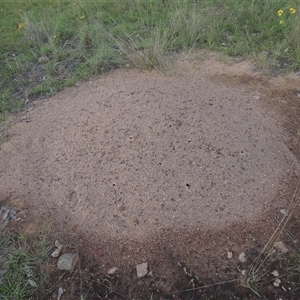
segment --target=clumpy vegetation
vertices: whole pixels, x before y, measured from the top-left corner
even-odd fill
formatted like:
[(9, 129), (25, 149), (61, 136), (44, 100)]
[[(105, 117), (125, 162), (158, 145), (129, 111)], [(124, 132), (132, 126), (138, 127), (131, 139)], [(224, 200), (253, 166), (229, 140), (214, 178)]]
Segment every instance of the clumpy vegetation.
[(50, 292), (47, 289), (48, 282), (50, 275), (50, 269), (48, 264), (49, 258), (49, 242), (45, 239), (45, 235), (37, 238), (33, 241), (26, 236), (6, 233), (0, 231), (0, 299), (30, 299), (31, 295), (35, 294), (36, 296), (40, 295), (45, 296)]
[(189, 51), (195, 49), (206, 49), (219, 51), (228, 55), (254, 58), (259, 68), (272, 73), (287, 69), (298, 70), (300, 65), (300, 18), (296, 2), (279, 0), (271, 1), (246, 0), (238, 1), (172, 1), (156, 0), (140, 1), (136, 0), (120, 1), (29, 1), (21, 0), (16, 2), (0, 1), (0, 34), (1, 38), (0, 79), (0, 121), (4, 120), (6, 113), (20, 110), (29, 101), (38, 97), (51, 96), (65, 86), (74, 85), (78, 80), (87, 78), (127, 64), (145, 68), (154, 68), (162, 70), (170, 67), (172, 54), (181, 51)]

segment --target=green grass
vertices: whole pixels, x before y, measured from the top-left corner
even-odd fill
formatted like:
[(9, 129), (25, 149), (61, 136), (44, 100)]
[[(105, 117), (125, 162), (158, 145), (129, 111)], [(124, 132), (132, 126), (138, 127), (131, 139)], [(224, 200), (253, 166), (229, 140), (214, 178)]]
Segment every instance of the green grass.
[[(40, 97), (51, 96), (64, 87), (114, 68), (121, 67), (129, 63), (138, 67), (163, 70), (171, 67), (171, 54), (182, 51), (189, 51), (195, 49), (206, 49), (216, 51), (229, 55), (255, 59), (258, 67), (267, 72), (277, 72), (283, 69), (298, 70), (300, 66), (300, 8), (295, 1), (274, 0), (270, 1), (252, 0), (233, 0), (229, 1), (207, 0), (166, 1), (168, 0), (84, 1), (77, 0), (71, 1), (36, 1), (30, 0), (8, 1), (0, 0), (0, 35), (1, 39), (0, 74), (0, 121), (4, 119), (7, 113), (18, 111), (30, 100)], [(278, 16), (278, 9), (284, 9), (284, 15)], [(293, 15), (289, 10), (292, 6), (297, 10)], [(285, 24), (279, 24), (281, 19)]]
[(38, 297), (43, 297), (49, 293), (47, 293), (49, 282), (48, 282), (50, 274), (48, 265), (49, 261), (49, 253), (50, 247), (45, 235), (42, 235), (38, 238), (34, 239), (20, 235), (14, 235), (7, 232), (5, 233), (0, 230), (0, 300), (12, 299), (19, 300), (30, 299), (34, 295)]

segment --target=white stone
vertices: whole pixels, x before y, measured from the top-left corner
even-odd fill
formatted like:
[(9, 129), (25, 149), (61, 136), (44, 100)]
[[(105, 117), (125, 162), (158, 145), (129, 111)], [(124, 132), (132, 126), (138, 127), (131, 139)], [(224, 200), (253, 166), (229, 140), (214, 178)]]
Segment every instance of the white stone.
[(59, 256), (60, 252), (60, 251), (57, 247), (51, 254), (51, 256), (55, 258)]
[(58, 295), (57, 300), (60, 300), (62, 295), (64, 292), (62, 287), (59, 287), (58, 291)]
[(279, 272), (276, 270), (275, 270), (272, 272), (271, 273), (274, 277), (278, 277), (279, 276)]
[(137, 277), (145, 277), (143, 276), (147, 275), (148, 270), (148, 266), (147, 262), (140, 264), (136, 266), (137, 273)]
[(240, 252), (238, 259), (243, 263), (247, 261), (247, 260), (246, 256), (244, 252), (242, 252), (241, 254)]
[(108, 275), (112, 275), (119, 269), (117, 267), (113, 267), (108, 271)]
[(287, 253), (288, 251), (288, 249), (282, 241), (279, 241), (275, 243), (274, 246), (275, 248), (283, 253)]
[(279, 287), (281, 282), (282, 281), (278, 278), (276, 278), (273, 283), (273, 284), (275, 287)]
[(230, 260), (233, 256), (233, 253), (229, 251), (228, 253), (227, 251), (227, 256)]
[(62, 243), (61, 245), (57, 239), (55, 242), (55, 245), (56, 249), (52, 252), (51, 256), (55, 258), (56, 257), (58, 257), (60, 253), (63, 246)]
[(57, 247), (60, 251), (62, 249), (63, 245), (58, 242), (60, 241), (56, 240), (55, 243), (55, 247)]

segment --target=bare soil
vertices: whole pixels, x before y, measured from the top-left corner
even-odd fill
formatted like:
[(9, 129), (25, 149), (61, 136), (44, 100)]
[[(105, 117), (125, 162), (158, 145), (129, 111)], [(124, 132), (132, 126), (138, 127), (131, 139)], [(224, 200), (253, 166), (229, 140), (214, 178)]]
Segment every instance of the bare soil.
[[(255, 294), (240, 287), (235, 281), (219, 285), (215, 283), (236, 279), (239, 270), (246, 269), (263, 248), (278, 224), (275, 217), (282, 218), (280, 210), (288, 207), (298, 184), (300, 171), (300, 97), (300, 78), (294, 74), (268, 79), (256, 71), (250, 62), (223, 62), (215, 55), (206, 55), (204, 60), (191, 55), (182, 55), (173, 70), (166, 75), (156, 71), (144, 71), (130, 68), (116, 71), (68, 89), (51, 98), (33, 102), (27, 112), (13, 118), (8, 140), (0, 146), (0, 204), (15, 206), (24, 220), (14, 226), (35, 234), (44, 226), (53, 228), (66, 236), (75, 235), (79, 245), (80, 265), (66, 287), (65, 299), (73, 299), (81, 294), (89, 293), (88, 299), (182, 299), (229, 299), (234, 296), (238, 299), (256, 299)], [(299, 295), (291, 289), (286, 292), (267, 283), (264, 290), (267, 299), (276, 299), (282, 294), (289, 299), (298, 299)], [(135, 265), (146, 261), (149, 265), (150, 274), (143, 278), (136, 278)], [(298, 206), (290, 223), (290, 229), (297, 237), (299, 220)], [(245, 252), (249, 260), (243, 264), (237, 260), (240, 252)], [(118, 266), (117, 274), (106, 277), (108, 269)], [(234, 253), (232, 259), (227, 258), (228, 250)]]

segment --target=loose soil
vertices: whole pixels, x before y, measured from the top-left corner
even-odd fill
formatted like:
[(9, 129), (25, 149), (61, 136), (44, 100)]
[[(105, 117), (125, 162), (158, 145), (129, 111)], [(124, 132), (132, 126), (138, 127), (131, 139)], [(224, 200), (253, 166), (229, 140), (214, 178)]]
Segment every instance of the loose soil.
[[(66, 287), (65, 299), (72, 299), (88, 293), (87, 299), (174, 299), (228, 299), (236, 295), (240, 299), (255, 299), (255, 294), (240, 287), (236, 281), (219, 285), (215, 283), (236, 279), (240, 269), (247, 269), (267, 242), (278, 224), (275, 217), (282, 218), (281, 209), (287, 209), (293, 197), (299, 180), (300, 168), (300, 97), (300, 79), (294, 74), (268, 79), (255, 70), (250, 62), (221, 62), (216, 55), (206, 55), (204, 60), (188, 54), (179, 57), (173, 70), (165, 74), (155, 71), (144, 71), (130, 68), (116, 71), (65, 90), (52, 98), (33, 102), (26, 112), (13, 118), (7, 141), (0, 146), (0, 204), (16, 206), (23, 221), (10, 226), (33, 233), (50, 226), (65, 236), (75, 235), (80, 255), (80, 265)], [(282, 294), (289, 299), (298, 299), (298, 294), (291, 289), (286, 292), (267, 284), (264, 291), (266, 296), (275, 299)], [(135, 265), (146, 261), (149, 265), (150, 276), (136, 278)], [(289, 224), (291, 231), (298, 237), (299, 212), (298, 205)], [(245, 252), (248, 259), (247, 263), (241, 264), (237, 259), (240, 252)], [(105, 276), (110, 268), (115, 266), (119, 268), (114, 276)], [(233, 259), (227, 259), (227, 251), (233, 252)]]

